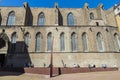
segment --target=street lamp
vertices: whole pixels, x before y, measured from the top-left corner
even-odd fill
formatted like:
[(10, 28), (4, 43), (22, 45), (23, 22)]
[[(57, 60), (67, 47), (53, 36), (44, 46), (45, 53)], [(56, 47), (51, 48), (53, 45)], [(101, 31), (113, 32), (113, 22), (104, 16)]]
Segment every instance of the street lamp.
[(51, 47), (51, 51), (50, 62), (50, 79), (53, 75), (53, 48), (54, 36), (53, 38)]

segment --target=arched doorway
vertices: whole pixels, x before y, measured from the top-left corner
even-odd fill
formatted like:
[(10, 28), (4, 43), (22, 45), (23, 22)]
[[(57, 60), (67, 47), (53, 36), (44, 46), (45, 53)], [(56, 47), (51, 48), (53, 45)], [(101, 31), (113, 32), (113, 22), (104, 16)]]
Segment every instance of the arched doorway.
[(0, 49), (6, 46), (6, 43), (4, 39), (0, 38)]
[(7, 33), (6, 35), (4, 28), (1, 34), (0, 32), (0, 67), (3, 67), (5, 64), (6, 57), (8, 49), (9, 37), (8, 39)]

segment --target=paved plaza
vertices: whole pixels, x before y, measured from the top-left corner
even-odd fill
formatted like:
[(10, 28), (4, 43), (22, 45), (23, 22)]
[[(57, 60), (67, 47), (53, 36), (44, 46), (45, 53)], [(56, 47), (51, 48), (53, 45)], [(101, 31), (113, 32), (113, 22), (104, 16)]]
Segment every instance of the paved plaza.
[(55, 76), (51, 78), (50, 79), (49, 75), (45, 75), (33, 74), (25, 73), (23, 74), (19, 73), (5, 72), (0, 72), (0, 80), (120, 80), (120, 71), (108, 71), (106, 72), (97, 72), (83, 73), (78, 73), (68, 74), (64, 74), (57, 76)]

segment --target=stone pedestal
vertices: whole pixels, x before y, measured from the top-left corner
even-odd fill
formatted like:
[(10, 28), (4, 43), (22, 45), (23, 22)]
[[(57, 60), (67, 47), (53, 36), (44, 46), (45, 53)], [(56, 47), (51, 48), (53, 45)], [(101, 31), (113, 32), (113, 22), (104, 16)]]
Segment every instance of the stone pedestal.
[(0, 54), (7, 54), (7, 52), (8, 46), (6, 46), (0, 49)]

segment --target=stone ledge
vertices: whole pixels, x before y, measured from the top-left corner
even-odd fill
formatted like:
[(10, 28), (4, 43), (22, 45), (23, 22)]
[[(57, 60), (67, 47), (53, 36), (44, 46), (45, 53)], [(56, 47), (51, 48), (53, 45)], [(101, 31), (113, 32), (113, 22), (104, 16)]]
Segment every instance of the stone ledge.
[[(101, 67), (95, 68), (89, 68), (85, 67), (77, 68), (72, 68), (66, 67), (68, 68), (62, 68), (54, 67), (53, 70), (53, 74), (65, 74), (76, 73), (80, 73), (93, 72), (107, 71), (118, 71), (118, 68), (114, 68), (110, 67), (106, 68), (99, 68)], [(32, 68), (9, 68), (11, 67), (7, 68), (8, 67), (4, 68), (0, 68), (0, 71), (7, 71), (14, 72), (27, 73), (39, 74), (43, 74), (48, 75), (50, 74), (50, 68), (42, 68), (38, 67)]]

